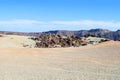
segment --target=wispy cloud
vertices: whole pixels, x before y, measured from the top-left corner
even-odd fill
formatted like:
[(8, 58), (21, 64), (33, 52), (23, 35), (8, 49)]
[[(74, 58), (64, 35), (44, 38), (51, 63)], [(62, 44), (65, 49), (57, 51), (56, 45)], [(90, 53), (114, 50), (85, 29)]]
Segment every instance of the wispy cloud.
[(18, 25), (22, 25), (27, 24), (25, 25), (36, 24), (43, 24), (45, 22), (33, 20), (11, 20), (9, 21), (0, 21), (0, 25), (16, 25), (16, 26)]
[(100, 21), (86, 20), (83, 20), (79, 21), (53, 21), (51, 22), (52, 24), (61, 25), (76, 26), (84, 26), (82, 25), (87, 26), (98, 26), (105, 27), (103, 26), (116, 27), (120, 27), (120, 22), (108, 21)]
[(27, 31), (31, 30), (29, 31), (36, 30), (41, 30), (41, 31), (45, 30), (43, 31), (48, 30), (55, 30), (60, 29), (73, 30), (88, 29), (95, 28), (99, 28), (114, 29), (120, 29), (120, 22), (110, 21), (100, 21), (88, 20), (72, 21), (51, 21), (45, 22), (47, 21), (32, 20), (11, 20), (7, 21), (0, 21), (0, 27), (5, 26), (3, 27), (7, 27), (5, 28), (6, 30), (8, 26), (10, 30), (10, 28), (12, 29), (16, 28), (17, 29), (16, 27), (19, 27), (20, 30), (20, 27), (23, 31), (23, 29), (21, 28), (28, 29)]
[(0, 21), (0, 25), (17, 25), (15, 26), (19, 25), (23, 25), (26, 24), (27, 25), (36, 24), (40, 24), (44, 25), (42, 24), (47, 25), (59, 25), (72, 26), (79, 26), (83, 25), (90, 26), (111, 26), (116, 27), (120, 26), (120, 22), (108, 21), (98, 21), (88, 20), (74, 21), (50, 21), (46, 22), (44, 21), (30, 20), (11, 20), (9, 21)]

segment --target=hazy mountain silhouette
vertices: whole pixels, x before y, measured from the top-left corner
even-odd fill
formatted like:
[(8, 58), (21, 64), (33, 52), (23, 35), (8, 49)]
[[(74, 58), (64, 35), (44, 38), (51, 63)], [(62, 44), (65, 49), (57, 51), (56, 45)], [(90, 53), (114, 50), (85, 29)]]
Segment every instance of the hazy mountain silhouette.
[(120, 40), (120, 30), (115, 31), (111, 31), (106, 29), (93, 29), (89, 30), (82, 30), (74, 31), (62, 30), (58, 30), (43, 32), (33, 32), (29, 33), (23, 32), (14, 32), (4, 31), (0, 31), (0, 34), (4, 34), (9, 35), (7, 34), (12, 35), (19, 35), (34, 36), (38, 36), (43, 33), (46, 34), (58, 34), (64, 36), (68, 35), (69, 36), (78, 36), (82, 37), (88, 35), (93, 35), (99, 37), (110, 39), (115, 40)]

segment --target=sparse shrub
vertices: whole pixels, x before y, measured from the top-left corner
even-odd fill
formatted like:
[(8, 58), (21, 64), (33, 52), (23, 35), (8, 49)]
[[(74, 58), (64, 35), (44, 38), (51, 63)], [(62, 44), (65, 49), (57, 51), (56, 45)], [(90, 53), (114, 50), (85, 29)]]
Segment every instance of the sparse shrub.
[(97, 37), (97, 36), (92, 34), (88, 34), (83, 36), (87, 38), (88, 37)]
[(100, 39), (102, 40), (98, 43), (109, 41), (108, 39)]
[(0, 37), (3, 37), (3, 35), (0, 35)]

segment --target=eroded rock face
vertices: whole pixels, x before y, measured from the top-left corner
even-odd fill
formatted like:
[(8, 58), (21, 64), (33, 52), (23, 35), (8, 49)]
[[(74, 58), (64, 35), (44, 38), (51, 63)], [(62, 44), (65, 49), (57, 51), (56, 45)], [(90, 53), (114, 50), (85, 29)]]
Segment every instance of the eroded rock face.
[(76, 47), (78, 47), (82, 44), (80, 43), (84, 43), (83, 42), (80, 37), (69, 36), (65, 36), (50, 34), (42, 34), (37, 38), (33, 38), (36, 42), (36, 47), (41, 48), (48, 48), (61, 47), (73, 47), (71, 46)]

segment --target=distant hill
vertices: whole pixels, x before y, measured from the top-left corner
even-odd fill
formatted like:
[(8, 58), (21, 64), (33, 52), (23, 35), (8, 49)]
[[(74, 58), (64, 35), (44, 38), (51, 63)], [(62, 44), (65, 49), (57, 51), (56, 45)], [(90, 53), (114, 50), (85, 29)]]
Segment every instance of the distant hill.
[(83, 30), (75, 31), (61, 30), (50, 31), (44, 32), (33, 32), (29, 33), (23, 32), (14, 32), (4, 31), (0, 31), (0, 34), (4, 34), (9, 35), (7, 34), (12, 35), (18, 35), (33, 36), (37, 36), (38, 37), (41, 33), (48, 34), (58, 34), (64, 36), (66, 35), (71, 36), (79, 36), (80, 37), (88, 35), (93, 35), (99, 37), (110, 39), (115, 40), (120, 40), (120, 30), (114, 31), (112, 31), (104, 29), (92, 29), (90, 30)]
[(93, 29), (89, 30), (84, 30), (74, 31), (60, 30), (53, 31), (43, 32), (47, 34), (48, 34), (52, 33), (50, 34), (57, 34), (65, 36), (65, 35), (72, 36), (72, 35), (75, 36), (80, 36), (80, 37), (88, 35), (93, 35), (99, 37), (110, 39), (115, 40), (120, 40), (120, 30), (116, 31), (112, 31), (104, 29)]
[(101, 29), (93, 29), (89, 30), (84, 30), (74, 31), (60, 30), (53, 31), (43, 32), (47, 34), (48, 34), (52, 33), (50, 34), (57, 34), (65, 36), (65, 35), (72, 36), (72, 35), (75, 36), (84, 36), (90, 34), (88, 35), (93, 35), (101, 37), (103, 35), (107, 33), (112, 32), (112, 31)]
[(16, 32), (4, 31), (0, 31), (0, 34), (11, 35), (19, 35), (23, 36), (21, 35), (26, 36), (38, 36), (42, 33), (40, 32), (29, 32), (31, 33), (23, 32)]

